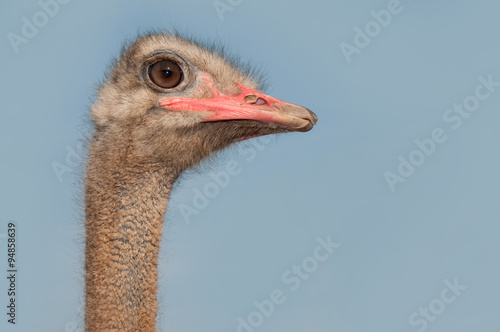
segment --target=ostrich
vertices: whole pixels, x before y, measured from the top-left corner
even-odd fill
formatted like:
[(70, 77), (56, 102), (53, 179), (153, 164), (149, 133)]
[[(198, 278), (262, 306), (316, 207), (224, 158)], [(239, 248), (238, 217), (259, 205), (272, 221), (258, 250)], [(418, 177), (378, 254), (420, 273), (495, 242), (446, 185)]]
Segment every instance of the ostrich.
[(317, 116), (306, 108), (279, 100), (260, 92), (259, 82), (246, 67), (241, 67), (217, 49), (183, 37), (176, 33), (153, 33), (141, 36), (122, 50), (99, 89), (91, 109), (91, 119), (94, 127), (89, 149), (85, 180), (85, 227), (86, 231), (85, 264), (85, 331), (156, 331), (158, 258), (164, 217), (170, 192), (174, 183), (183, 171), (196, 165), (215, 152), (242, 140), (263, 135), (310, 130), (317, 121)]

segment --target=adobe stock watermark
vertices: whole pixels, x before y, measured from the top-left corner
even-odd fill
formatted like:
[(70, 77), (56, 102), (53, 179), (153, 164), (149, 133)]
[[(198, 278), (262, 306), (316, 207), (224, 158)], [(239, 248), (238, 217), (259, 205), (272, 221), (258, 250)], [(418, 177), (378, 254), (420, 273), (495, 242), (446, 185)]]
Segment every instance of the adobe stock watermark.
[[(209, 173), (211, 180), (200, 188), (192, 188), (192, 199), (190, 204), (183, 203), (175, 204), (178, 208), (186, 224), (190, 224), (192, 216), (201, 214), (199, 213), (209, 206), (211, 200), (218, 196), (223, 189), (229, 186), (232, 178), (240, 174), (243, 170), (241, 163), (235, 160), (231, 160), (225, 164), (224, 169), (214, 172), (215, 171)], [(248, 141), (248, 145), (242, 144), (238, 146), (238, 153), (248, 163), (252, 162), (256, 157), (259, 151), (263, 151), (272, 140), (269, 136), (261, 136)]]
[(56, 161), (52, 162), (51, 165), (54, 172), (59, 181), (63, 183), (65, 174), (72, 174), (74, 175), (76, 171), (82, 164), (86, 155), (86, 146), (82, 143), (78, 143), (76, 149), (66, 145), (66, 155), (64, 163)]
[(40, 0), (37, 2), (39, 10), (29, 17), (23, 16), (21, 19), (21, 25), (20, 34), (13, 32), (8, 32), (7, 36), (12, 48), (16, 54), (19, 52), (19, 48), (22, 44), (26, 44), (38, 34), (39, 30), (47, 25), (51, 18), (53, 18), (59, 13), (60, 5), (68, 4), (71, 0)]
[(243, 3), (243, 0), (216, 0), (212, 2), (212, 3), (216, 12), (218, 16), (221, 21), (224, 21), (225, 17), (224, 16), (227, 12), (231, 12), (237, 7)]
[[(78, 323), (75, 321), (69, 321), (65, 326), (64, 332), (84, 332), (84, 328), (83, 324), (79, 323)], [(83, 309), (79, 307), (77, 310), (77, 315), (78, 317), (82, 317), (84, 316), (83, 311)]]
[[(386, 9), (376, 11), (374, 10), (370, 11), (370, 15), (374, 19), (367, 22), (363, 27), (355, 26), (353, 29), (355, 33), (351, 43), (343, 41), (339, 44), (339, 46), (348, 64), (352, 63), (352, 58), (354, 54), (359, 55), (363, 49), (367, 48), (375, 38), (379, 36), (383, 30), (389, 26), (395, 16), (401, 14), (405, 8), (400, 0), (390, 0), (387, 4)], [(413, 0), (407, 0), (411, 2)]]
[(244, 317), (237, 317), (237, 323), (236, 332), (254, 332), (266, 322), (274, 313), (277, 307), (284, 304), (288, 300), (287, 293), (292, 293), (298, 290), (304, 281), (308, 280), (313, 273), (316, 272), (320, 264), (324, 262), (333, 254), (335, 249), (339, 248), (341, 244), (333, 243), (329, 234), (325, 239), (320, 237), (316, 238), (317, 245), (311, 254), (303, 259), (300, 264), (295, 264), (289, 269), (283, 272), (281, 280), (283, 284), (286, 288), (278, 288), (274, 289), (270, 292), (268, 297), (260, 301), (254, 300), (253, 305), (256, 309)]
[(65, 332), (84, 332), (84, 328), (74, 321), (69, 321), (65, 326)]
[[(83, 332), (85, 331), (84, 316), (84, 305), (78, 305), (73, 316), (73, 319), (66, 323), (64, 327), (64, 332)], [(85, 303), (84, 295), (83, 291), (78, 297), (77, 303), (81, 304)], [(80, 280), (81, 284), (85, 284), (83, 280)]]
[(421, 307), (416, 311), (410, 314), (408, 319), (409, 325), (416, 328), (418, 332), (424, 332), (430, 324), (436, 321), (439, 316), (443, 314), (450, 304), (454, 303), (457, 299), (468, 286), (459, 283), (458, 278), (454, 278), (453, 283), (447, 279), (444, 280), (445, 287), (441, 291), (439, 296), (431, 300), (428, 304), (423, 307)]
[[(417, 168), (422, 166), (428, 158), (429, 158), (438, 150), (440, 145), (447, 141), (448, 135), (445, 129), (439, 127), (432, 130), (430, 136), (426, 138), (413, 140), (416, 148), (405, 156), (400, 155), (397, 159), (399, 163), (395, 172), (385, 171), (383, 175), (391, 191), (395, 192), (397, 183), (404, 183), (410, 176), (414, 174)], [(442, 116), (444, 122), (450, 126), (453, 132), (461, 127), (464, 120), (469, 118), (474, 112), (478, 110), (482, 102), (488, 100), (500, 85), (500, 82), (493, 81), (493, 75), (491, 74), (486, 77), (482, 76), (478, 77), (479, 83), (472, 94), (464, 98), (463, 103), (456, 103), (450, 108), (445, 111)]]

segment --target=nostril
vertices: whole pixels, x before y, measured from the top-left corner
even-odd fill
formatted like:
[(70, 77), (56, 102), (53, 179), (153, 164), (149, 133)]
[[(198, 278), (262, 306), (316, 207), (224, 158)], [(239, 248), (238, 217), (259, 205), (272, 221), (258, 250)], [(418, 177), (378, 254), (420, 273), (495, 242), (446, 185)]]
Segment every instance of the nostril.
[(245, 97), (245, 102), (250, 104), (259, 105), (263, 105), (268, 103), (263, 99), (254, 94), (250, 94)]
[(260, 98), (259, 97), (255, 103), (257, 105), (263, 105), (268, 103), (264, 100), (265, 99)]

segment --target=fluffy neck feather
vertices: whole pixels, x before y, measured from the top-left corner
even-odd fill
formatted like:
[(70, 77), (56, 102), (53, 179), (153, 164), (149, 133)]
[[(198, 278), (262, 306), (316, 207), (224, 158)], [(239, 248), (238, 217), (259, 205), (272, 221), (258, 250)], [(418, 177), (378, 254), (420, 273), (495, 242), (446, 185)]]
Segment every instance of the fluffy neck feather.
[(171, 188), (178, 175), (171, 172), (162, 164), (132, 162), (130, 146), (125, 141), (117, 143), (115, 135), (96, 134), (91, 144), (85, 185), (86, 241), (86, 259), (85, 263), (86, 301), (85, 317), (86, 331), (156, 331), (158, 258), (164, 217)]

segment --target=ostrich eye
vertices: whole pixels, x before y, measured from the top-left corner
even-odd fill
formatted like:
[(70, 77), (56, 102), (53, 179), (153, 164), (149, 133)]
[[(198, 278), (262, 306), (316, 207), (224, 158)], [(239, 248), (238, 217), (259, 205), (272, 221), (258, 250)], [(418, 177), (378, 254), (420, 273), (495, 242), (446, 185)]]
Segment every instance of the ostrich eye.
[(176, 87), (182, 80), (183, 76), (183, 73), (179, 65), (172, 61), (168, 60), (162, 60), (151, 65), (149, 71), (149, 76), (152, 82), (158, 86), (167, 89)]

